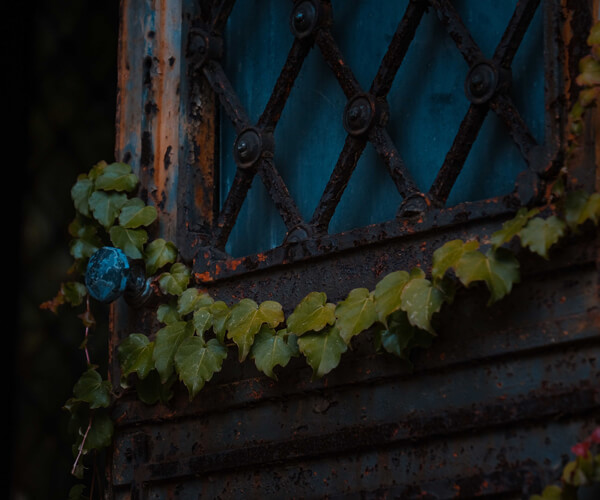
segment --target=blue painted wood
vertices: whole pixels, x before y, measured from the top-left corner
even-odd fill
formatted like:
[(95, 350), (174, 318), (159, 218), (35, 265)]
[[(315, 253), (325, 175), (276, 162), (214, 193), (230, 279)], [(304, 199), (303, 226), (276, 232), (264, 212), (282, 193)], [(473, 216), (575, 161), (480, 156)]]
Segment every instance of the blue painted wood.
[[(431, 8), (421, 23), (388, 97), (391, 117), (388, 129), (402, 157), (421, 190), (428, 191), (450, 147), (469, 105), (463, 89), (468, 66)], [(342, 148), (346, 134), (342, 125), (342, 113), (347, 100), (317, 48), (313, 48), (298, 77), (275, 133), (276, 145), (275, 162), (303, 216), (310, 219)], [(288, 26), (292, 2), (250, 0), (236, 3), (228, 24), (225, 43), (225, 70), (252, 120), (256, 121), (264, 108), (293, 40)], [(333, 0), (333, 34), (363, 89), (368, 89), (408, 2), (369, 0), (358, 2)], [(449, 206), (465, 201), (473, 201), (510, 193), (514, 187), (516, 175), (527, 166), (504, 126), (493, 112), (489, 114), (448, 201)], [(401, 199), (372, 146), (368, 144), (331, 222), (330, 232), (334, 233), (393, 219)], [(543, 29), (543, 9), (539, 8), (513, 63), (513, 99), (537, 141), (543, 143), (544, 122)], [(231, 236), (227, 250), (236, 257), (272, 248), (282, 243), (286, 229), (259, 178), (254, 182)], [(515, 8), (516, 1), (460, 1), (453, 2), (485, 56), (491, 56)], [(224, 115), (221, 122), (221, 200), (225, 198), (235, 173), (232, 149), (235, 133)]]

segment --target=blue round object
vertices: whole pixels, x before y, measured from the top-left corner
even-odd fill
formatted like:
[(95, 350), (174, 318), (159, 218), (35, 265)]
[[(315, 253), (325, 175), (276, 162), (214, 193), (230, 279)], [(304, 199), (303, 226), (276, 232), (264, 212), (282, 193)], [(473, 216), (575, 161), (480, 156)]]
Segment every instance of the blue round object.
[(129, 262), (127, 257), (120, 249), (112, 247), (102, 247), (91, 256), (87, 266), (85, 278), (85, 284), (90, 295), (95, 299), (104, 303), (110, 303), (120, 297), (126, 288), (130, 270)]

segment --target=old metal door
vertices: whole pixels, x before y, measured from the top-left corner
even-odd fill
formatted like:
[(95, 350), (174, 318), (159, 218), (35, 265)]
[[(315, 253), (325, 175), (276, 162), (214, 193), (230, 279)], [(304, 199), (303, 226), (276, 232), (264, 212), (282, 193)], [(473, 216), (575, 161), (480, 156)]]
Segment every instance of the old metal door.
[[(468, 1), (216, 0), (122, 0), (117, 158), (133, 165), (141, 178), (145, 197), (160, 210), (158, 235), (174, 241), (193, 269), (197, 284), (228, 304), (243, 298), (279, 300), (287, 313), (310, 291), (323, 291), (336, 302), (357, 286), (372, 288), (387, 272), (418, 266), (429, 269), (433, 249), (453, 238), (486, 237), (521, 206), (532, 203), (561, 163), (566, 112), (576, 96), (574, 76), (598, 2), (585, 0)], [(523, 282), (502, 302), (486, 308), (486, 297), (466, 294), (440, 313), (441, 334), (430, 349), (414, 358), (414, 369), (360, 345), (344, 356), (338, 369), (319, 381), (311, 380), (310, 369), (301, 359), (291, 363), (276, 382), (261, 375), (250, 363), (239, 365), (232, 357), (192, 403), (182, 389), (168, 405), (147, 406), (133, 398), (121, 397), (115, 411), (117, 425), (110, 475), (114, 498), (218, 498), (349, 497), (448, 498), (481, 495), (517, 499), (556, 478), (571, 445), (598, 423), (600, 406), (598, 361), (600, 320), (598, 243), (594, 236), (585, 235), (557, 250), (550, 263), (531, 257), (524, 263)], [(154, 328), (148, 314), (119, 302), (113, 306), (112, 348), (134, 328)], [(584, 186), (598, 185), (593, 141), (589, 141), (578, 159), (578, 179)]]

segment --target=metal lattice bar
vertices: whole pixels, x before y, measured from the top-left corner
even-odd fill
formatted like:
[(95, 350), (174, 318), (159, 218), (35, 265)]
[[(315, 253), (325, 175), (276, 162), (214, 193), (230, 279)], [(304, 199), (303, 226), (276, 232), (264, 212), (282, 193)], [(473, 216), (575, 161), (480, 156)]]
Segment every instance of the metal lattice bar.
[(291, 91), (293, 85), (298, 75), (304, 61), (310, 50), (310, 45), (304, 41), (295, 39), (293, 44), (288, 54), (286, 61), (264, 110), (258, 121), (258, 126), (271, 129), (275, 128)]
[(397, 72), (414, 37), (423, 15), (427, 7), (426, 3), (421, 0), (411, 0), (396, 30), (380, 66), (370, 88), (370, 93), (377, 97), (382, 97), (387, 96), (391, 88)]
[(331, 68), (347, 98), (350, 98), (354, 95), (362, 92), (361, 87), (350, 68), (346, 63), (342, 54), (330, 31), (322, 28), (318, 33), (316, 38), (316, 42), (326, 62)]
[(538, 145), (518, 111), (512, 100), (507, 95), (499, 94), (490, 101), (490, 106), (505, 123), (513, 140), (519, 148), (524, 159), (529, 163), (529, 154), (532, 149)]
[(291, 196), (288, 189), (276, 168), (271, 158), (263, 158), (259, 165), (258, 172), (266, 188), (274, 202), (288, 230), (290, 230), (304, 223), (303, 219), (297, 207), (295, 202)]
[(374, 127), (369, 134), (369, 140), (373, 145), (380, 157), (383, 161), (387, 168), (388, 172), (392, 178), (397, 189), (404, 199), (420, 192), (416, 185), (411, 174), (406, 167), (387, 131), (381, 127)]
[(318, 232), (327, 232), (327, 228), (337, 206), (362, 153), (366, 145), (365, 139), (348, 135), (340, 155), (329, 180), (322, 195), (318, 205), (313, 214), (310, 224), (314, 226)]
[(533, 18), (539, 4), (540, 0), (527, 0), (523, 2), (518, 2), (512, 17), (494, 53), (493, 60), (503, 67), (509, 69), (513, 59)]
[(483, 54), (476, 43), (452, 4), (447, 0), (430, 0), (431, 5), (436, 9), (439, 19), (445, 27), (448, 33), (455, 42), (460, 51), (467, 63), (471, 66), (479, 60), (483, 58)]
[(213, 15), (212, 26), (211, 32), (215, 32), (222, 33), (225, 27), (227, 21), (229, 17), (236, 0), (223, 0), (215, 7), (215, 11)]
[(444, 205), (460, 173), (473, 144), (477, 137), (488, 111), (488, 107), (484, 105), (471, 104), (465, 116), (460, 125), (459, 130), (449, 151), (435, 179), (429, 192), (433, 203), (440, 206)]
[(236, 132), (240, 132), (249, 126), (250, 120), (246, 113), (228, 79), (223, 70), (222, 66), (216, 62), (210, 61), (204, 66), (203, 71), (211, 87), (218, 97), (221, 104), (226, 114), (232, 122)]

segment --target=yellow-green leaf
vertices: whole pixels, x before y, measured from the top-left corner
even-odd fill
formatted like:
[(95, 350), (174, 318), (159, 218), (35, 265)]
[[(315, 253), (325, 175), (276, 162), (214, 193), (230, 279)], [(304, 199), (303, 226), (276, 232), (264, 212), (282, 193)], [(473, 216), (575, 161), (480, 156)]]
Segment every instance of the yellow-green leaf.
[(343, 340), (348, 344), (354, 336), (369, 328), (377, 319), (377, 315), (373, 295), (365, 288), (358, 288), (350, 291), (347, 298), (339, 303), (335, 309), (336, 325)]
[(94, 182), (96, 189), (107, 191), (123, 191), (130, 192), (137, 186), (138, 180), (137, 176), (133, 174), (131, 166), (127, 164), (117, 162), (105, 166)]
[(341, 336), (338, 327), (332, 326), (318, 332), (310, 332), (302, 336), (297, 339), (299, 350), (306, 358), (307, 362), (313, 371), (313, 380), (323, 376), (338, 366), (342, 355), (347, 349), (347, 344)]
[(455, 268), (464, 254), (469, 252), (476, 251), (479, 247), (479, 243), (474, 240), (466, 242), (459, 239), (455, 239), (446, 243), (441, 247), (434, 251), (433, 257), (432, 274), (433, 279), (437, 281), (441, 280), (449, 268)]
[(405, 271), (395, 271), (385, 276), (382, 280), (377, 283), (373, 296), (374, 296), (375, 309), (379, 320), (382, 324), (387, 325), (387, 317), (401, 307), (401, 294), (405, 285), (409, 282), (410, 277), (409, 273)]
[[(503, 223), (502, 228), (491, 235), (491, 244), (496, 248), (510, 241), (515, 236), (519, 235), (521, 231), (529, 221), (533, 217), (539, 213), (539, 209), (535, 208), (529, 210), (525, 207), (521, 207), (515, 216), (515, 217)], [(471, 249), (475, 250), (476, 248)]]
[(285, 331), (276, 332), (273, 328), (263, 325), (255, 338), (251, 349), (250, 356), (255, 362), (257, 369), (272, 379), (277, 380), (277, 376), (273, 371), (276, 366), (285, 367), (296, 353), (297, 345), (289, 342), (289, 339), (295, 337)]
[(114, 246), (121, 249), (126, 255), (132, 259), (141, 259), (143, 256), (143, 248), (148, 239), (148, 233), (143, 229), (127, 229), (121, 226), (113, 226), (109, 232), (110, 238)]
[(174, 356), (182, 342), (194, 334), (194, 325), (190, 322), (180, 321), (169, 324), (158, 331), (156, 335), (153, 357), (155, 364), (157, 370), (163, 383), (168, 380), (173, 371)]
[(311, 292), (298, 304), (287, 320), (287, 330), (292, 333), (299, 336), (309, 331), (318, 331), (322, 329), (327, 325), (332, 325), (335, 321), (335, 304), (331, 303), (327, 303), (327, 297), (325, 293), (321, 292)]
[(431, 319), (434, 313), (439, 312), (444, 301), (444, 294), (428, 280), (424, 278), (417, 278), (409, 281), (404, 288), (401, 297), (401, 307), (407, 314), (409, 322), (413, 325), (430, 333), (436, 335), (431, 325)]
[(131, 198), (122, 207), (119, 217), (119, 221), (120, 225), (126, 228), (138, 228), (142, 226), (148, 226), (157, 219), (157, 214), (156, 207), (148, 206), (139, 198)]
[(530, 220), (526, 226), (521, 231), (521, 240), (523, 245), (529, 248), (532, 252), (536, 253), (546, 259), (548, 259), (548, 252), (551, 246), (554, 244), (565, 234), (567, 226), (565, 222), (555, 216), (551, 216), (546, 219), (539, 217)]
[(154, 362), (153, 355), (154, 345), (145, 334), (133, 333), (126, 337), (119, 345), (117, 351), (121, 369), (121, 386), (126, 387), (126, 379), (131, 373), (136, 373), (140, 379), (145, 379), (153, 368), (154, 370)]

